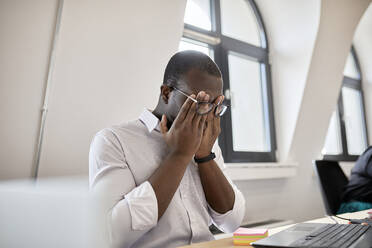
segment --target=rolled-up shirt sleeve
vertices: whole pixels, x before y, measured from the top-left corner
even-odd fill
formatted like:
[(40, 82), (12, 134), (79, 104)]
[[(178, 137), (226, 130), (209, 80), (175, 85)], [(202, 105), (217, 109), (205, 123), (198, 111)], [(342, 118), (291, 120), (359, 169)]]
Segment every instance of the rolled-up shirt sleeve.
[(104, 129), (95, 136), (91, 144), (89, 156), (89, 181), (91, 190), (95, 193), (101, 195), (105, 202), (103, 203), (107, 216), (108, 230), (112, 246), (117, 247), (129, 247), (133, 244), (147, 232), (152, 228), (157, 225), (158, 215), (158, 207), (155, 193), (150, 183), (146, 181), (141, 184), (136, 186), (133, 176), (126, 162), (124, 152), (120, 143), (113, 132), (108, 129)]
[[(213, 224), (217, 226), (220, 230), (226, 233), (230, 233), (235, 231), (241, 224), (243, 220), (245, 213), (245, 200), (243, 195), (240, 191), (231, 180), (227, 177), (225, 173), (224, 174), (226, 178), (229, 182), (235, 194), (235, 198), (233, 208), (229, 211), (223, 214), (217, 212), (208, 204), (209, 211)], [(223, 172), (224, 172), (225, 168), (223, 157), (220, 148), (217, 143), (214, 146), (213, 151), (216, 155), (215, 161)]]

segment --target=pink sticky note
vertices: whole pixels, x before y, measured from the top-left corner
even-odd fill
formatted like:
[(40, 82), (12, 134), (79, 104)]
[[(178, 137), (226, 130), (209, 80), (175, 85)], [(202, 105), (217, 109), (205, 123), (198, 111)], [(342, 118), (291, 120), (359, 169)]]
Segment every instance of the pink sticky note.
[(269, 229), (261, 229), (243, 228), (238, 228), (234, 233), (234, 235), (245, 236), (263, 236), (267, 234), (268, 230)]

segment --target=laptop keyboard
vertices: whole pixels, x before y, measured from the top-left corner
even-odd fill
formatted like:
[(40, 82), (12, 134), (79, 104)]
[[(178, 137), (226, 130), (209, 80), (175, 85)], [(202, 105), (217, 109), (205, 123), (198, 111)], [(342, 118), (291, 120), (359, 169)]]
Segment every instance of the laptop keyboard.
[(292, 243), (291, 246), (296, 247), (330, 247), (341, 248), (348, 247), (355, 241), (364, 233), (367, 231), (370, 226), (367, 226), (355, 224), (327, 224), (327, 225)]

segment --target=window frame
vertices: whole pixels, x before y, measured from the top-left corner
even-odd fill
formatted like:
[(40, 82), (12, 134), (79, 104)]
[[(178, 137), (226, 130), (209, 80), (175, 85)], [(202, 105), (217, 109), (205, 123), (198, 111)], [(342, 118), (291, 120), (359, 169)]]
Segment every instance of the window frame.
[(272, 90), (271, 69), (269, 61), (269, 52), (265, 26), (260, 13), (254, 0), (245, 0), (250, 6), (257, 21), (261, 43), (261, 48), (248, 43), (223, 35), (221, 31), (221, 11), (220, 0), (210, 0), (211, 12), (211, 21), (212, 27), (211, 31), (205, 30), (189, 24), (184, 23), (184, 30), (183, 37), (189, 39), (199, 41), (207, 44), (213, 50), (214, 60), (221, 70), (224, 82), (223, 91), (225, 94), (225, 101), (227, 105), (231, 105), (231, 100), (228, 93), (230, 89), (228, 61), (228, 56), (229, 52), (237, 53), (247, 56), (260, 63), (261, 69), (261, 79), (263, 112), (265, 121), (266, 141), (269, 145), (270, 151), (266, 152), (251, 151), (251, 152), (233, 151), (233, 140), (231, 110), (230, 107), (221, 119), (221, 133), (218, 139), (225, 161), (229, 163), (252, 162), (276, 162), (276, 147), (277, 149), (276, 139)]
[(322, 158), (326, 160), (339, 161), (356, 161), (360, 155), (355, 155), (349, 154), (348, 149), (346, 131), (345, 121), (344, 114), (344, 105), (342, 95), (342, 87), (352, 88), (359, 91), (361, 98), (361, 104), (362, 118), (365, 136), (365, 141), (368, 147), (369, 145), (367, 123), (366, 122), (366, 116), (364, 95), (362, 85), (362, 76), (359, 61), (355, 50), (353, 46), (351, 48), (351, 54), (355, 62), (356, 68), (359, 75), (359, 79), (355, 79), (344, 75), (340, 92), (337, 105), (338, 109), (338, 118), (340, 125), (340, 130), (339, 130), (341, 137), (341, 141), (342, 153), (335, 155), (330, 155), (324, 154)]

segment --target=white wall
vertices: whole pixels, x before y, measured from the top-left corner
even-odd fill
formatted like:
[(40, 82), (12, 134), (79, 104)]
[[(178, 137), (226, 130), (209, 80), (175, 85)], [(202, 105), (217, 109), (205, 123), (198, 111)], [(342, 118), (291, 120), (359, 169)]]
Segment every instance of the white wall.
[(49, 115), (46, 127), (45, 138), (40, 167), (40, 176), (53, 176), (88, 172), (87, 156), (91, 139), (94, 134), (102, 128), (138, 117), (144, 107), (150, 108), (155, 106), (162, 80), (162, 73), (169, 58), (177, 49), (183, 26), (182, 24), (185, 1), (173, 1), (169, 0), (155, 1), (87, 1), (67, 0), (64, 7), (60, 37), (57, 53), (55, 73), (53, 77), (54, 85), (51, 96)]
[[(182, 32), (185, 1), (164, 0), (160, 1), (142, 1), (65, 0), (61, 29), (57, 50), (57, 54), (40, 168), (40, 177), (88, 173), (87, 155), (91, 138), (101, 128), (136, 118), (144, 107), (155, 107), (164, 68), (171, 54), (176, 51)], [(0, 62), (6, 70), (1, 69), (0, 77), (1, 117), (6, 116), (6, 121), (1, 121), (1, 156), (0, 179), (30, 176), (34, 149), (37, 134), (49, 52), (57, 3), (46, 0), (30, 3), (18, 0), (19, 6), (13, 1), (0, 0)], [(285, 0), (279, 1), (261, 0), (257, 2), (266, 25), (271, 53), (274, 102), (279, 159), (284, 162), (293, 147), (293, 138), (300, 147), (308, 142), (299, 138), (305, 127), (296, 132), (298, 114), (302, 107), (304, 91), (319, 23), (321, 0)], [(237, 183), (247, 199), (247, 212), (245, 221), (253, 221), (271, 218), (282, 218), (300, 220), (321, 216), (323, 212), (318, 190), (312, 174), (309, 158), (301, 155), (296, 158), (300, 163), (297, 177), (286, 179), (244, 181)], [(369, 129), (372, 130), (372, 116), (368, 110), (372, 109), (371, 92), (372, 83), (371, 62), (371, 34), (367, 31), (372, 29), (371, 7), (360, 25), (354, 41), (362, 65)], [(327, 109), (320, 115), (325, 119), (329, 118), (335, 102), (334, 96), (327, 104)], [(317, 135), (317, 143), (323, 144), (325, 124), (329, 121), (324, 119)], [(325, 88), (337, 96), (338, 88), (337, 83)], [(297, 195), (307, 196), (303, 201), (298, 205)], [(18, 16), (11, 12), (23, 10)], [(319, 109), (309, 107), (316, 114)], [(319, 145), (311, 151), (321, 150)], [(349, 14), (340, 12), (341, 17)], [(299, 154), (307, 151), (305, 147)], [(27, 44), (28, 48), (19, 49)], [(362, 4), (360, 0), (353, 4)]]
[(320, 0), (299, 0), (295, 1), (287, 0), (277, 1), (261, 0), (256, 2), (263, 18), (266, 29), (269, 46), (272, 75), (272, 84), (274, 95), (275, 122), (276, 128), (276, 135), (278, 146), (278, 159), (282, 161), (286, 160), (290, 147), (305, 84), (308, 69), (318, 28), (320, 13)]
[(40, 112), (48, 68), (48, 62), (55, 20), (57, 1), (45, 0), (26, 1), (22, 0), (0, 0), (0, 7), (0, 121), (0, 179), (26, 178), (31, 176), (35, 150), (39, 128)]
[[(183, 27), (183, 14), (186, 2), (169, 0), (155, 1), (111, 1), (65, 0), (64, 4), (51, 92), (39, 173), (40, 176), (55, 176), (75, 174), (86, 174), (88, 170), (87, 158), (90, 141), (96, 132), (105, 127), (135, 118), (139, 115), (144, 107), (150, 108), (155, 106), (162, 81), (163, 71), (170, 56), (177, 50)], [(19, 177), (29, 177), (31, 173), (38, 133), (41, 106), (47, 73), (47, 68), (56, 15), (57, 1), (40, 0), (36, 1), (0, 1), (0, 63), (2, 67), (0, 75), (1, 86), (0, 97), (2, 121), (0, 131), (1, 153), (0, 180)]]
[(317, 183), (312, 170), (312, 160), (318, 157), (323, 146), (325, 137), (332, 112), (335, 108), (343, 75), (343, 69), (350, 47), (354, 29), (363, 10), (368, 5), (368, 1), (351, 2), (347, 1), (298, 1), (286, 0), (276, 4), (271, 1), (257, 1), (267, 28), (272, 59), (274, 99), (274, 103), (279, 154), (281, 161), (295, 161), (299, 163), (296, 177), (285, 179), (247, 181), (237, 183), (244, 190), (244, 194), (248, 200), (247, 205), (246, 221), (269, 218), (288, 219), (299, 221), (322, 216), (324, 212)]
[[(370, 5), (362, 19), (355, 34), (354, 40), (354, 44), (359, 60), (361, 66), (362, 76), (362, 83), (364, 94), (367, 122), (367, 127), (372, 127), (372, 58), (372, 30), (372, 5)], [(372, 129), (370, 128), (368, 133), (370, 145), (372, 141)]]

